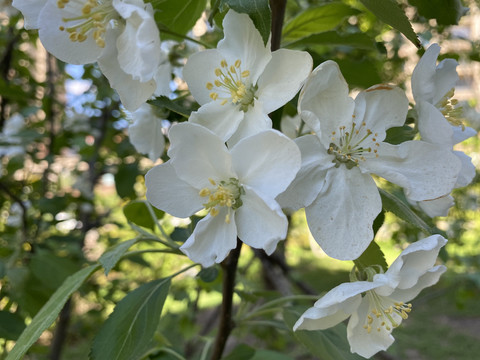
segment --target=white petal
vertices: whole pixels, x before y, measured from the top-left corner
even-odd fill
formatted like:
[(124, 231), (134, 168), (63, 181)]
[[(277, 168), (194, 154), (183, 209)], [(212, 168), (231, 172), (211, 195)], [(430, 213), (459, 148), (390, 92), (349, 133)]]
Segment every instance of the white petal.
[(446, 244), (447, 240), (440, 235), (432, 235), (409, 245), (391, 265), (385, 274), (399, 277), (399, 282), (397, 286), (400, 289), (408, 289), (415, 285), (420, 277), (433, 267), (437, 259), (440, 249)]
[(231, 150), (232, 159), (235, 170), (241, 183), (249, 186), (253, 188), (258, 192), (272, 199), (287, 188), (300, 168), (301, 162), (301, 155), (298, 146), (291, 140), (276, 130), (267, 130), (244, 139), (235, 145)]
[(182, 218), (188, 217), (192, 215), (203, 208), (202, 204), (203, 200), (199, 195), (199, 190), (179, 179), (170, 161), (169, 162), (156, 166), (148, 171), (145, 177), (145, 181), (147, 189), (146, 196), (148, 201), (154, 206), (174, 216)]
[(453, 143), (456, 144), (460, 143), (469, 138), (477, 135), (477, 131), (474, 129), (469, 127), (465, 127), (463, 130), (461, 127), (455, 126), (453, 128)]
[(403, 90), (393, 86), (383, 84), (374, 86), (366, 90), (359, 93), (355, 100), (355, 121), (357, 124), (366, 123), (365, 127), (378, 135), (376, 135), (377, 141), (383, 141), (385, 137), (385, 130), (397, 126), (402, 126), (405, 122), (406, 117), (408, 110), (408, 100)]
[(309, 308), (299, 319), (294, 326), (292, 330), (323, 330), (335, 326), (356, 311), (362, 300), (362, 293), (375, 288), (376, 284), (372, 282), (360, 281), (356, 282), (343, 283), (334, 288), (316, 302), (313, 307)]
[(453, 128), (442, 113), (433, 105), (425, 101), (418, 101), (415, 108), (416, 108), (418, 116), (418, 127), (422, 140), (426, 141), (430, 143), (439, 144), (443, 145), (446, 149), (450, 149), (454, 146), (453, 139)]
[(162, 125), (161, 123), (162, 119), (158, 118), (152, 110), (152, 105), (144, 104), (136, 111), (132, 115), (135, 121), (132, 125), (130, 125), (128, 130), (130, 143), (131, 142), (137, 151), (143, 154), (147, 154), (152, 161), (156, 161), (164, 151), (165, 147), (165, 141), (162, 129)]
[(256, 92), (257, 99), (263, 103), (265, 112), (269, 113), (277, 109), (285, 104), (295, 96), (310, 73), (312, 69), (313, 60), (307, 52), (293, 50), (281, 49), (272, 53), (272, 58), (257, 82), (258, 88)]
[(251, 247), (264, 250), (269, 255), (274, 251), (279, 241), (286, 238), (288, 226), (288, 220), (278, 204), (275, 200), (264, 197), (245, 185), (245, 195), (242, 196), (243, 205), (235, 211), (235, 221), (237, 225), (239, 239)]
[(216, 49), (210, 49), (204, 51), (198, 52), (191, 55), (188, 59), (183, 69), (183, 76), (188, 85), (190, 91), (197, 102), (202, 105), (212, 101), (210, 97), (210, 92), (206, 87), (207, 82), (214, 83), (216, 78), (214, 69), (220, 67), (220, 63), (224, 56)]
[(232, 166), (231, 156), (226, 147), (222, 139), (217, 136), (207, 129), (199, 125), (187, 122), (174, 125), (169, 131), (170, 145), (168, 152), (175, 170), (180, 178), (194, 187), (201, 189), (205, 187), (212, 187), (208, 179), (212, 179), (217, 182), (231, 178), (237, 178)]
[[(367, 315), (371, 312), (371, 305), (369, 302), (367, 297), (365, 297), (359, 307), (357, 311), (353, 313), (347, 326), (347, 337), (351, 348), (351, 352), (356, 353), (368, 359), (381, 350), (385, 350), (395, 341), (390, 331), (386, 330), (384, 326), (381, 326), (379, 322), (380, 320), (375, 317), (373, 317), (372, 329), (370, 333), (363, 327), (366, 323), (367, 319)], [(394, 313), (390, 316), (394, 317), (397, 322), (401, 322), (402, 318)], [(376, 330), (380, 327), (380, 331)]]
[(445, 95), (448, 92), (454, 88), (459, 79), (456, 69), (458, 65), (457, 61), (453, 59), (444, 59), (438, 64), (435, 75), (435, 95), (432, 103), (435, 104), (439, 102)]
[(433, 100), (436, 91), (434, 77), (435, 79), (436, 63), (440, 50), (440, 46), (437, 44), (432, 44), (425, 52), (417, 64), (412, 74), (411, 82), (413, 95), (417, 103), (421, 100), (434, 104)]
[(301, 152), (302, 163), (301, 168), (293, 181), (285, 191), (278, 196), (276, 200), (278, 201), (281, 207), (290, 211), (295, 211), (309, 205), (315, 200), (322, 189), (325, 182), (325, 177), (328, 169), (334, 166), (332, 162), (333, 155), (328, 155), (317, 136), (313, 135), (307, 135), (294, 140)]
[(223, 207), (217, 216), (213, 217), (209, 214), (197, 224), (193, 233), (180, 248), (192, 261), (200, 263), (203, 267), (207, 267), (211, 266), (215, 263), (220, 263), (225, 259), (230, 251), (236, 247), (237, 243), (237, 232), (234, 220), (229, 223), (225, 222), (225, 217), (227, 213), (226, 207)]
[(237, 13), (231, 9), (225, 17), (223, 21), (224, 33), (224, 38), (218, 44), (217, 48), (222, 54), (223, 57), (218, 60), (226, 59), (229, 64), (233, 64), (237, 59), (241, 60), (242, 66), (242, 70), (248, 70), (250, 73), (249, 79), (254, 85), (272, 57), (270, 49), (270, 42), (265, 46), (261, 36), (248, 15)]
[(109, 81), (111, 87), (116, 90), (125, 108), (130, 111), (134, 111), (137, 109), (151, 97), (156, 88), (155, 82), (153, 79), (144, 83), (133, 79), (132, 76), (124, 72), (121, 68), (118, 62), (118, 53), (115, 44), (115, 39), (120, 29), (116, 29), (107, 33), (106, 40), (106, 46), (102, 55), (98, 60), (98, 65), (103, 73)]
[(379, 193), (375, 183), (370, 175), (361, 173), (356, 167), (348, 171), (343, 165), (338, 168), (333, 168), (328, 171), (324, 187), (315, 201), (305, 209), (308, 225), (314, 238), (326, 253), (330, 256), (340, 260), (352, 260), (358, 258), (368, 246), (373, 238), (372, 224), (382, 207)]
[(428, 200), (438, 198), (450, 193), (454, 186), (460, 169), (460, 162), (452, 152), (444, 149), (438, 145), (432, 144), (422, 141), (408, 141), (397, 145), (393, 145), (385, 143), (380, 143), (378, 150), (379, 158), (368, 158), (361, 164), (362, 168), (367, 170), (380, 176), (391, 182), (403, 187), (406, 195), (409, 199), (417, 201)]
[(229, 147), (231, 147), (244, 138), (272, 128), (272, 123), (270, 118), (267, 114), (263, 108), (263, 104), (255, 99), (254, 106), (250, 106), (247, 112), (244, 113), (244, 117), (238, 127), (236, 131), (231, 137), (228, 142)]
[(201, 125), (207, 128), (217, 135), (225, 142), (233, 135), (244, 118), (244, 112), (239, 110), (235, 105), (229, 103), (222, 105), (217, 101), (213, 101), (200, 107), (197, 112), (192, 112), (188, 122), (190, 122)]
[(14, 7), (21, 11), (24, 17), (24, 21), (25, 21), (24, 25), (25, 29), (38, 29), (39, 27), (38, 21), (39, 15), (43, 7), (44, 7), (48, 0), (38, 0), (34, 1), (30, 0), (13, 0), (12, 5)]
[(320, 124), (321, 132), (320, 136), (322, 143), (327, 147), (330, 143), (331, 132), (336, 131), (337, 133), (340, 126), (345, 126), (349, 128), (352, 122), (352, 115), (354, 111), (354, 101), (348, 95), (348, 85), (343, 77), (337, 64), (332, 61), (326, 61), (318, 66), (311, 74), (300, 94), (298, 105), (299, 112), (310, 127), (316, 131), (318, 125), (309, 121), (310, 117), (304, 117), (303, 111), (310, 111), (317, 117)]
[(408, 302), (415, 298), (424, 288), (429, 287), (437, 283), (440, 277), (447, 269), (444, 265), (439, 265), (430, 269), (424, 274), (419, 278), (416, 284), (409, 288), (403, 289), (397, 289), (389, 296), (397, 302)]
[(133, 4), (123, 1), (114, 1), (113, 6), (126, 22), (123, 31), (118, 38), (116, 43), (118, 51), (118, 60), (121, 68), (134, 79), (142, 82), (146, 82), (153, 79), (161, 61), (161, 53), (159, 32), (153, 17), (152, 4), (143, 5), (143, 1), (138, 4)]
[(158, 68), (155, 74), (154, 79), (156, 83), (156, 89), (154, 93), (155, 96), (168, 96), (172, 92), (170, 86), (170, 82), (172, 78), (172, 67), (168, 59), (164, 59), (164, 61)]
[[(69, 27), (82, 22), (83, 20), (76, 22), (74, 21), (66, 23), (61, 19), (66, 18), (74, 18), (82, 15), (82, 11), (83, 3), (71, 1), (65, 5), (64, 9), (58, 8), (57, 1), (50, 0), (46, 3), (38, 16), (39, 37), (44, 47), (57, 58), (65, 62), (73, 64), (83, 64), (92, 63), (97, 60), (104, 50), (97, 45), (90, 33), (84, 42), (72, 42), (69, 38), (69, 33), (66, 31), (60, 31), (60, 26)], [(112, 30), (107, 29), (107, 34)]]
[(455, 156), (460, 160), (461, 164), (461, 169), (456, 182), (455, 188), (462, 187), (469, 185), (473, 180), (476, 174), (476, 170), (471, 158), (462, 152), (460, 151), (454, 151)]
[(443, 216), (447, 216), (450, 208), (455, 204), (454, 199), (450, 194), (446, 196), (442, 197), (436, 199), (423, 201), (418, 202), (418, 206), (430, 217)]

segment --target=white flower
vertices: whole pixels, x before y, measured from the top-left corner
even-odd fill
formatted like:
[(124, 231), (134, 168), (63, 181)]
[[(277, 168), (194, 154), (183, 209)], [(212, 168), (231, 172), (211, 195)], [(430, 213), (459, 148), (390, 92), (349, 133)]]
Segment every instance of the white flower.
[(25, 127), (25, 120), (23, 116), (17, 113), (8, 118), (5, 122), (4, 127), (0, 133), (0, 156), (12, 157), (17, 155), (21, 155), (25, 153), (25, 148), (22, 144), (22, 138), (18, 135), (21, 130)]
[(208, 215), (197, 224), (193, 233), (180, 249), (192, 260), (206, 266), (221, 262), (237, 244), (237, 237), (250, 246), (264, 249), (269, 255), (273, 252), (278, 242), (285, 238), (287, 230), (287, 218), (274, 198), (285, 189), (295, 176), (300, 166), (300, 153), (295, 143), (277, 131), (267, 130), (242, 140), (228, 150), (223, 140), (204, 127), (190, 123), (183, 123), (172, 126), (169, 135), (171, 145), (168, 151), (170, 160), (166, 163), (153, 168), (146, 174), (147, 200), (156, 207), (178, 217), (188, 217), (202, 209), (208, 210)]
[(372, 223), (382, 208), (381, 200), (376, 184), (370, 174), (376, 174), (402, 187), (409, 198), (417, 201), (437, 198), (448, 193), (455, 182), (460, 166), (456, 157), (450, 152), (436, 145), (421, 141), (409, 141), (395, 146), (384, 142), (387, 128), (404, 125), (409, 103), (402, 90), (388, 85), (377, 85), (359, 93), (355, 101), (348, 96), (348, 87), (336, 63), (327, 61), (314, 70), (301, 93), (299, 100), (299, 111), (304, 120), (317, 134), (299, 137), (296, 142), (302, 153), (302, 168), (286, 192), (277, 199), (282, 206), (292, 211), (305, 206), (307, 221), (313, 237), (328, 255), (341, 260), (351, 260), (357, 258), (367, 247), (373, 237)]
[(150, 159), (154, 162), (163, 154), (165, 147), (165, 140), (162, 129), (162, 119), (157, 116), (152, 105), (147, 104), (143, 104), (140, 108), (131, 114), (134, 121), (134, 123), (129, 126), (129, 137), (130, 141), (138, 152), (143, 154), (147, 154)]
[[(469, 157), (460, 151), (452, 151), (455, 145), (478, 133), (470, 127), (465, 127), (462, 122), (462, 108), (457, 106), (458, 101), (453, 98), (455, 85), (459, 78), (456, 69), (458, 63), (453, 59), (444, 59), (437, 66), (437, 59), (440, 52), (439, 44), (432, 44), (419, 61), (412, 74), (412, 91), (416, 103), (415, 108), (418, 118), (418, 127), (422, 140), (442, 146), (451, 151), (458, 157), (462, 164), (455, 188), (466, 186), (472, 181), (475, 174), (475, 168)], [(422, 202), (417, 204), (430, 216), (446, 216), (449, 208), (453, 205), (453, 198), (448, 194), (446, 197), (426, 203)]]
[(394, 341), (391, 331), (410, 315), (413, 306), (408, 302), (417, 296), (421, 290), (438, 282), (440, 276), (447, 269), (442, 265), (434, 266), (439, 251), (447, 242), (441, 235), (433, 235), (410, 245), (403, 251), (384, 274), (375, 274), (373, 269), (367, 269), (370, 280), (344, 283), (334, 288), (321, 298), (301, 316), (294, 326), (294, 330), (323, 330), (334, 326), (350, 317), (347, 328), (347, 336), (352, 351), (368, 359), (379, 351), (387, 349)]
[(143, 0), (15, 0), (12, 4), (25, 14), (25, 28), (38, 28), (40, 38), (46, 49), (62, 61), (74, 64), (83, 64), (97, 62), (113, 88), (118, 92), (123, 104), (127, 109), (134, 110), (149, 98), (157, 90), (156, 78), (160, 78), (158, 72), (166, 71), (160, 66), (167, 60), (161, 50), (159, 32), (154, 19), (152, 4), (144, 4)]
[(231, 138), (231, 144), (244, 137), (272, 127), (268, 114), (282, 106), (293, 98), (312, 69), (312, 60), (309, 54), (305, 52), (282, 49), (271, 53), (270, 42), (265, 46), (261, 37), (248, 15), (229, 10), (223, 22), (225, 37), (218, 44), (217, 49), (211, 49), (191, 55), (185, 66), (183, 74), (192, 94), (201, 106), (198, 111), (192, 114), (190, 121), (207, 127), (226, 141)]
[(290, 138), (294, 139), (302, 135), (310, 134), (313, 131), (304, 123), (299, 114), (298, 114), (293, 117), (286, 115), (282, 117), (280, 124), (280, 128), (283, 133)]

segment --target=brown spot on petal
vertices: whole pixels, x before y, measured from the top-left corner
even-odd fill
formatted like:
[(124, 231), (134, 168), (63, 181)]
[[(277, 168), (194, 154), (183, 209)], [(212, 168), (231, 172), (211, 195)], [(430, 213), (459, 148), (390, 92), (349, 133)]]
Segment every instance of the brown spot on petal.
[(370, 92), (378, 90), (391, 90), (395, 87), (389, 85), (383, 84), (379, 85), (373, 86), (366, 90), (366, 92)]

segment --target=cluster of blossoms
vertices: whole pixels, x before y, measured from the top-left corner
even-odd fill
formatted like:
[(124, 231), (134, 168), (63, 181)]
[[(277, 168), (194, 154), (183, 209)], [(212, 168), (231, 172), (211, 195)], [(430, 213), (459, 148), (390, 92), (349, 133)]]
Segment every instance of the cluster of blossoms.
[[(387, 84), (371, 86), (353, 98), (336, 62), (326, 61), (314, 69), (311, 56), (307, 52), (282, 49), (272, 52), (248, 16), (229, 10), (223, 21), (224, 36), (216, 48), (196, 53), (189, 58), (182, 73), (191, 93), (200, 106), (185, 123), (173, 125), (169, 131), (168, 161), (152, 168), (146, 175), (147, 199), (152, 205), (177, 217), (188, 217), (200, 211), (206, 214), (180, 249), (192, 260), (206, 267), (222, 262), (237, 245), (237, 239), (270, 255), (287, 233), (288, 221), (284, 212), (304, 208), (312, 236), (329, 256), (342, 260), (355, 260), (364, 252), (374, 237), (373, 222), (382, 210), (382, 202), (373, 174), (403, 188), (406, 198), (432, 216), (445, 215), (452, 203), (451, 191), (472, 182), (474, 169), (469, 156), (454, 150), (452, 146), (477, 133), (462, 124), (452, 91), (458, 78), (455, 61), (448, 59), (436, 64), (440, 48), (433, 44), (421, 59), (412, 76), (416, 122), (421, 138), (394, 145), (385, 141), (388, 129), (405, 125), (409, 104), (403, 89)], [(127, 109), (132, 110), (135, 122), (128, 130), (137, 150), (156, 160), (163, 152), (165, 141), (161, 123), (144, 102), (153, 95), (164, 94), (170, 71), (164, 69), (165, 56), (160, 50), (160, 40), (151, 5), (139, 0), (14, 0), (13, 4), (25, 14), (26, 27), (39, 29), (40, 38), (48, 51), (64, 61), (77, 64), (97, 62)], [(391, 332), (411, 311), (410, 301), (424, 288), (437, 282), (445, 267), (433, 265), (446, 239), (436, 235), (411, 244), (386, 271), (372, 267), (352, 276), (352, 282), (335, 287), (304, 313), (295, 325), (295, 330), (327, 329), (349, 317), (348, 336), (352, 351), (368, 358), (393, 343)], [(286, 104), (299, 93), (298, 114), (305, 123), (306, 134), (293, 140), (273, 128), (268, 114)]]

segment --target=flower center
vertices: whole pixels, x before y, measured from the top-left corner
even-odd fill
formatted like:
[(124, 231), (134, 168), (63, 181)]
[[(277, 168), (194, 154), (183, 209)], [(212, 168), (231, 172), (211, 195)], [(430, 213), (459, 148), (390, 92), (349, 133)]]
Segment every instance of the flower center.
[(243, 203), (240, 197), (245, 194), (244, 188), (239, 184), (239, 180), (235, 178), (231, 178), (227, 181), (221, 181), (217, 184), (213, 179), (209, 179), (209, 181), (215, 188), (211, 189), (207, 187), (200, 190), (199, 195), (202, 197), (208, 197), (208, 202), (202, 204), (205, 208), (213, 217), (218, 215), (219, 211), (218, 207), (227, 207), (227, 214), (225, 218), (225, 223), (230, 223), (231, 217), (231, 210), (237, 210)]
[[(360, 160), (365, 161), (365, 155), (373, 153), (378, 158), (378, 152), (377, 148), (379, 145), (376, 138), (378, 135), (377, 133), (373, 134), (371, 130), (366, 128), (366, 123), (362, 122), (358, 127), (354, 120), (349, 130), (344, 126), (339, 127), (339, 132), (333, 131), (329, 148), (327, 152), (335, 156), (334, 162), (338, 168), (343, 163), (349, 170), (356, 166), (357, 166)], [(368, 147), (364, 146), (366, 141), (369, 145)], [(371, 144), (375, 144), (372, 150)]]
[(60, 26), (59, 30), (69, 32), (69, 39), (73, 42), (82, 42), (86, 40), (90, 34), (100, 48), (105, 48), (105, 34), (107, 26), (110, 21), (118, 18), (118, 14), (112, 5), (112, 0), (88, 0), (84, 1), (80, 0), (57, 0), (57, 6), (59, 9), (63, 9), (70, 3), (80, 1), (83, 5), (79, 16), (68, 18), (61, 18), (65, 25), (66, 26)]
[(255, 87), (249, 84), (248, 79), (250, 72), (249, 70), (242, 70), (241, 65), (241, 60), (237, 59), (233, 65), (229, 65), (225, 59), (220, 62), (220, 67), (215, 69), (215, 74), (216, 78), (213, 83), (208, 81), (205, 87), (209, 90), (214, 90), (210, 93), (210, 97), (214, 100), (221, 99), (221, 105), (225, 105), (229, 101), (234, 104), (239, 104), (239, 105), (243, 111), (247, 111), (249, 106), (253, 103), (254, 99)]
[(453, 99), (454, 93), (454, 88), (452, 88), (435, 106), (440, 110), (450, 124), (454, 126), (460, 126), (465, 131), (465, 126), (462, 121), (463, 109), (462, 107), (455, 107), (458, 103), (458, 99)]
[(369, 334), (374, 327), (379, 333), (384, 328), (388, 331), (399, 326), (401, 319), (407, 319), (412, 307), (411, 303), (406, 304), (402, 302), (395, 302), (388, 298), (379, 296), (375, 291), (367, 291), (367, 296), (369, 299), (372, 308), (371, 312), (367, 315), (364, 327)]

